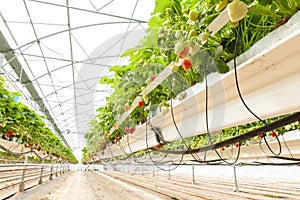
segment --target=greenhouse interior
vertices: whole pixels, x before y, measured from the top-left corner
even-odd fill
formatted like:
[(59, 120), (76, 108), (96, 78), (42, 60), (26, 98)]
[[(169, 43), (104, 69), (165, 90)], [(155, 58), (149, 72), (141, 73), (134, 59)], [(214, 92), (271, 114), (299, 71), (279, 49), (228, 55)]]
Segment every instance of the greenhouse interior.
[(300, 199), (300, 0), (100, 0), (1, 0), (0, 8), (0, 199), (37, 200), (162, 199), (170, 200), (185, 199), (191, 200), (198, 199)]

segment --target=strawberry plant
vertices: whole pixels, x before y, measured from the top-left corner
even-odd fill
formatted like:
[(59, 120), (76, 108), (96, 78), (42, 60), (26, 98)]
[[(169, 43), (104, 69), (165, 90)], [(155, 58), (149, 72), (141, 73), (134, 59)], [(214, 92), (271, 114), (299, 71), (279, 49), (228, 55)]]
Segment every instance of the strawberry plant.
[(19, 144), (25, 144), (25, 146), (32, 147), (37, 151), (42, 151), (47, 152), (51, 155), (55, 155), (58, 157), (64, 158), (70, 162), (76, 163), (77, 161), (70, 149), (65, 146), (62, 142), (46, 125), (39, 115), (25, 105), (20, 102), (15, 102), (14, 99), (15, 95), (21, 95), (17, 93), (12, 93), (4, 87), (4, 80), (0, 77), (0, 133), (4, 134), (4, 139), (12, 140), (13, 136)]
[[(86, 155), (86, 159), (95, 152), (98, 147), (99, 141), (111, 143), (131, 132), (129, 128), (145, 122), (148, 116), (152, 116), (159, 111), (164, 114), (169, 113), (169, 106), (168, 101), (192, 85), (203, 82), (205, 76), (211, 73), (226, 73), (230, 70), (226, 63), (234, 58), (234, 49), (237, 42), (237, 54), (239, 55), (248, 50), (252, 45), (289, 19), (300, 7), (300, 2), (295, 0), (259, 0), (255, 1), (249, 0), (207, 0), (203, 1), (183, 0), (156, 0), (155, 8), (148, 23), (147, 35), (142, 39), (137, 47), (128, 50), (121, 55), (129, 59), (129, 65), (111, 67), (109, 71), (114, 72), (114, 77), (102, 77), (99, 83), (109, 85), (114, 91), (107, 99), (107, 104), (97, 110), (98, 115), (86, 137), (88, 142)], [(111, 129), (124, 113), (128, 111), (135, 98), (151, 83), (164, 68), (173, 63), (180, 63), (182, 67), (174, 68), (175, 72), (159, 85), (148, 95), (141, 97), (143, 99), (120, 126), (114, 129), (113, 133), (109, 133)], [(219, 134), (211, 138), (212, 142), (222, 141), (227, 138), (242, 134), (250, 129), (262, 126), (259, 122), (255, 124), (249, 124), (222, 130)], [(219, 14), (226, 7), (231, 21), (213, 36), (208, 29), (209, 25)], [(206, 135), (202, 135), (193, 138), (200, 141), (189, 144), (193, 147), (199, 147), (210, 143)], [(175, 148), (182, 148), (181, 142), (174, 144)], [(240, 31), (240, 39), (236, 41), (238, 31)], [(165, 147), (172, 149), (172, 145)]]

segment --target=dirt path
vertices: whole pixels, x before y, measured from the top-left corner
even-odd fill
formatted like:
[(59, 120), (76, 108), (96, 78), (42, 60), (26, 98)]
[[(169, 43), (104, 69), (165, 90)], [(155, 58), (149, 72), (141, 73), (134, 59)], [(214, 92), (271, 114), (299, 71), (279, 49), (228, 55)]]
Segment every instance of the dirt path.
[(30, 190), (20, 194), (11, 199), (18, 200), (84, 200), (108, 200), (113, 199), (132, 200), (163, 199), (156, 195), (148, 193), (142, 190), (137, 188), (121, 182), (111, 177), (104, 175), (102, 175), (96, 172), (88, 171), (86, 172), (77, 171), (73, 172), (70, 172), (44, 185)]

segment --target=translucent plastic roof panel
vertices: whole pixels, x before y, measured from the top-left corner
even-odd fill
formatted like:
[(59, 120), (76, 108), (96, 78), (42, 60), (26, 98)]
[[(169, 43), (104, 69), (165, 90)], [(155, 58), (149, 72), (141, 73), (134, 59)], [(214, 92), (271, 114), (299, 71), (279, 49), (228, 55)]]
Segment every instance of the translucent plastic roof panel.
[[(58, 0), (13, 0), (9, 1), (0, 1), (0, 30), (22, 68), (22, 73), (26, 73), (29, 79), (25, 82), (19, 79), (7, 60), (3, 61), (3, 69), (25, 94), (29, 95), (31, 91), (26, 91), (26, 86), (32, 85), (36, 91), (39, 97), (31, 97), (37, 101), (42, 101), (50, 112), (51, 116), (68, 144), (74, 150), (79, 151), (85, 145), (84, 134), (88, 128), (88, 122), (95, 117), (95, 109), (105, 104), (105, 98), (113, 91), (107, 86), (98, 84), (101, 76), (110, 75), (108, 68), (119, 62), (127, 61), (118, 57), (128, 48), (134, 47), (144, 35), (150, 15), (154, 8), (154, 0), (107, 0), (103, 1), (93, 0), (68, 0), (64, 1)], [(33, 100), (33, 105), (37, 103)]]

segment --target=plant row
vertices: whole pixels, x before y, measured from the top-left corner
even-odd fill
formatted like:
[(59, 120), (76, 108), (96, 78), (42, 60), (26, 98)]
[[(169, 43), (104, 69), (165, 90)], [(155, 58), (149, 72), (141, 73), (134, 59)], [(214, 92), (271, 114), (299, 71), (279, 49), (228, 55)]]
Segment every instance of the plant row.
[(7, 90), (4, 85), (4, 79), (0, 77), (0, 137), (5, 140), (13, 141), (23, 145), (25, 150), (25, 147), (34, 149), (37, 152), (42, 152), (44, 156), (48, 156), (57, 157), (69, 162), (73, 163), (77, 163), (77, 161), (71, 150), (63, 144), (62, 140), (55, 134), (50, 130), (42, 119), (43, 117), (39, 116), (35, 111), (31, 109), (27, 106), (20, 102), (16, 102), (15, 99), (16, 96), (20, 96), (20, 94)]

